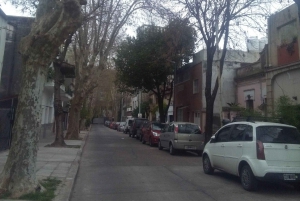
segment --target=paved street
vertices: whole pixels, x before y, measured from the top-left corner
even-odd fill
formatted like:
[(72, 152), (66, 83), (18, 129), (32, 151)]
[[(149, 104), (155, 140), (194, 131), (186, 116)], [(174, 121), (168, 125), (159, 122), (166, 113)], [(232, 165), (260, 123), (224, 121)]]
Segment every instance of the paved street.
[(300, 196), (300, 192), (287, 185), (276, 185), (267, 183), (261, 184), (260, 189), (256, 192), (246, 192), (241, 186), (238, 178), (218, 171), (212, 176), (203, 174), (202, 167), (201, 157), (191, 153), (184, 153), (174, 156), (169, 155), (167, 150), (159, 151), (156, 147), (152, 147), (145, 145), (123, 133), (115, 131), (101, 125), (94, 125), (92, 127), (83, 152), (77, 177), (71, 197), (71, 201), (80, 201), (84, 200), (91, 201), (150, 201), (159, 200), (185, 201), (189, 200), (194, 201), (218, 200), (223, 201), (246, 201), (261, 200), (266, 201), (299, 200)]

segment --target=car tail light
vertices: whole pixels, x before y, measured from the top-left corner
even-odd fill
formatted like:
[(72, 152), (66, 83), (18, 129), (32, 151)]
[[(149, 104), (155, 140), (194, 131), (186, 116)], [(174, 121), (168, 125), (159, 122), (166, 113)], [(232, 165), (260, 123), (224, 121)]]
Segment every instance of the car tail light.
[(178, 133), (178, 126), (175, 126), (174, 128), (174, 132), (177, 133)]
[(257, 159), (261, 160), (265, 160), (264, 147), (262, 142), (260, 141), (256, 141), (256, 147), (257, 155)]

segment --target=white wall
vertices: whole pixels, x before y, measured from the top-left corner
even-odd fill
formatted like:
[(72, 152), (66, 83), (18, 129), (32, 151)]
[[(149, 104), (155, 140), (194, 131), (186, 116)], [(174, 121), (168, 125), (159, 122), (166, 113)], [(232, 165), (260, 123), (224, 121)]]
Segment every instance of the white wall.
[[(236, 97), (236, 89), (234, 79), (236, 75), (236, 69), (240, 67), (242, 63), (251, 63), (256, 62), (259, 58), (259, 52), (245, 52), (237, 50), (228, 50), (226, 55), (223, 69), (223, 73), (221, 79), (221, 93), (219, 89), (215, 100), (214, 107), (214, 113), (219, 113), (221, 104), (223, 108), (224, 107), (228, 107), (227, 103), (233, 102), (237, 102)], [(218, 66), (219, 66), (217, 57), (216, 57), (213, 65), (212, 80), (212, 91), (215, 85), (215, 81), (218, 76)], [(207, 69), (203, 68), (202, 87), (202, 91), (203, 97), (202, 95), (203, 108), (207, 107), (206, 106), (205, 91), (206, 82), (206, 70)], [(205, 59), (203, 62), (206, 62), (206, 58), (204, 56), (204, 51), (201, 56), (201, 57)], [(220, 93), (222, 98), (220, 100)], [(221, 56), (221, 51), (219, 55)]]
[[(1, 76), (3, 65), (3, 57), (5, 48), (6, 36), (7, 22), (5, 18), (0, 14), (0, 83), (1, 81)], [(1, 9), (0, 8), (0, 12), (4, 14)]]
[(297, 97), (297, 100), (293, 100), (295, 101), (295, 103), (299, 104), (300, 102), (300, 92), (299, 88), (300, 84), (300, 70), (298, 69), (296, 70), (295, 70), (283, 73), (276, 76), (272, 84), (273, 88), (274, 101), (275, 101), (281, 96), (285, 95), (291, 98), (293, 97)]

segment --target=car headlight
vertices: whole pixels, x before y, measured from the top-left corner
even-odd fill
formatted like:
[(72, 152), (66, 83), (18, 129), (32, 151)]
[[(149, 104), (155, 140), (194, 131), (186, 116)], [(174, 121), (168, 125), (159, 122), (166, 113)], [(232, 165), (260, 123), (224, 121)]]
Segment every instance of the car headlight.
[(156, 132), (152, 132), (153, 134), (153, 136), (158, 136), (160, 135)]

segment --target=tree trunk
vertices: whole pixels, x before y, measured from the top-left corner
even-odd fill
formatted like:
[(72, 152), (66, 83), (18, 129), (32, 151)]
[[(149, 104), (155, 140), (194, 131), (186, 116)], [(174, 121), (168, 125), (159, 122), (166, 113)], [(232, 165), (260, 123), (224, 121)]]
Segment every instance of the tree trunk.
[(18, 197), (21, 195), (32, 192), (33, 190), (37, 188), (38, 184), (35, 173), (36, 171), (36, 160), (38, 148), (38, 140), (41, 127), (40, 128), (41, 110), (41, 97), (45, 81), (45, 77), (47, 66), (42, 67), (35, 65), (33, 61), (29, 61), (23, 72), (22, 87), (21, 91), (18, 97), (18, 103), (15, 124), (14, 122), (12, 144), (5, 166), (1, 174), (1, 189), (5, 189), (12, 193), (12, 197)]
[(160, 94), (158, 94), (157, 98), (158, 96), (158, 106), (159, 110), (160, 120), (161, 123), (165, 123), (165, 114), (163, 106), (163, 98), (160, 97)]
[(67, 132), (66, 137), (66, 139), (71, 139), (75, 140), (79, 139), (80, 125), (79, 126), (80, 116), (80, 112), (81, 108), (80, 99), (79, 101), (78, 97), (74, 96), (73, 100), (71, 102), (71, 106), (69, 114), (69, 123)]
[(63, 78), (63, 76), (60, 70), (60, 64), (56, 62), (54, 62), (54, 69), (55, 73), (54, 80), (54, 106), (55, 126), (55, 135), (56, 133), (55, 141), (50, 145), (52, 146), (59, 147), (66, 146), (66, 144), (64, 140), (63, 129), (63, 110), (61, 98), (60, 93), (60, 88)]
[(209, 141), (212, 135), (213, 129), (213, 113), (214, 101), (212, 101), (209, 99), (207, 99), (206, 102), (206, 115), (205, 132), (205, 144)]
[(41, 99), (48, 67), (57, 55), (57, 49), (70, 34), (75, 32), (80, 25), (82, 20), (81, 7), (78, 0), (58, 1), (52, 1), (40, 0), (37, 10), (36, 19), (32, 26), (31, 31), (28, 36), (24, 37), (21, 42), (19, 50), (22, 56), (23, 71), (22, 74), (22, 85), (18, 98), (18, 103), (12, 135), (12, 143), (6, 163), (0, 177), (0, 189), (11, 193), (11, 197), (16, 198), (24, 194), (37, 191), (39, 186), (36, 176), (36, 162), (38, 146), (38, 142), (40, 130), (41, 111)]

